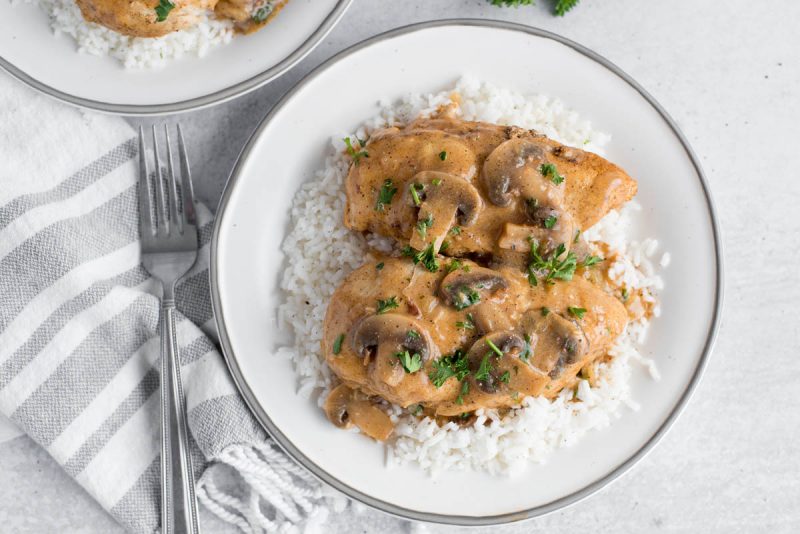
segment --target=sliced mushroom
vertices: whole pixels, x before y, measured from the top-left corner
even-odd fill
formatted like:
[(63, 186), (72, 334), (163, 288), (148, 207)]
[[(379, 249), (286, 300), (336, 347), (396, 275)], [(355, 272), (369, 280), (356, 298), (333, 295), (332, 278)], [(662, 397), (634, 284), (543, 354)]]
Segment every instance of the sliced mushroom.
[(348, 412), (351, 420), (362, 432), (376, 440), (381, 441), (385, 441), (391, 434), (394, 428), (392, 421), (386, 413), (368, 399), (354, 399), (349, 403)]
[(376, 440), (382, 441), (388, 438), (393, 430), (394, 426), (387, 414), (373, 403), (363, 394), (355, 391), (344, 384), (340, 384), (330, 392), (325, 403), (325, 411), (328, 418), (333, 424), (340, 428), (350, 428), (354, 424), (364, 433)]
[[(449, 230), (457, 223), (462, 226), (468, 226), (474, 223), (483, 204), (480, 194), (474, 186), (463, 178), (442, 172), (426, 171), (415, 174), (409, 183), (407, 197), (411, 205), (419, 207), (416, 226), (411, 233), (410, 246), (418, 250), (422, 250), (432, 243), (437, 254)], [(410, 191), (414, 187), (414, 194)]]
[(552, 210), (559, 214), (551, 228), (548, 228), (544, 225), (523, 225), (512, 223), (505, 223), (496, 245), (501, 249), (527, 253), (530, 249), (530, 240), (534, 239), (538, 243), (542, 254), (548, 254), (563, 243), (566, 250), (570, 250), (574, 236), (574, 226), (572, 217), (566, 211)]
[(483, 183), (490, 201), (497, 206), (509, 206), (515, 196), (525, 202), (543, 206), (550, 205), (559, 205), (563, 199), (563, 188), (542, 175), (540, 171), (542, 165), (548, 163), (546, 148), (529, 138), (513, 138), (502, 143), (491, 152), (484, 163), (482, 174)]
[(419, 354), (422, 361), (427, 361), (437, 349), (433, 343), (427, 330), (420, 322), (410, 316), (394, 313), (386, 313), (366, 317), (359, 322), (352, 333), (352, 346), (356, 353), (364, 357), (371, 377), (390, 386), (395, 386), (402, 381), (406, 373), (397, 355), (406, 351), (412, 354)]
[(555, 312), (538, 310), (531, 310), (524, 315), (522, 321), (523, 329), (530, 339), (530, 343), (532, 348), (531, 363), (541, 371), (548, 374), (552, 380), (557, 380), (565, 368), (580, 361), (589, 351), (589, 342), (581, 328), (575, 323)]
[[(500, 365), (506, 357), (515, 357), (526, 349), (525, 341), (517, 334), (510, 332), (497, 332), (484, 336), (474, 343), (467, 354), (471, 376), (476, 384), (483, 392), (493, 394), (499, 390), (503, 381), (508, 382), (510, 379), (501, 381), (501, 378), (507, 369), (507, 365)], [(478, 374), (483, 366), (484, 373)], [(498, 354), (495, 348), (503, 354)]]
[(471, 268), (469, 272), (458, 270), (449, 273), (440, 283), (439, 293), (444, 302), (460, 310), (479, 303), (489, 296), (508, 288), (508, 282), (499, 272), (486, 268), (476, 266)]
[(335, 425), (340, 428), (348, 428), (352, 426), (352, 422), (349, 417), (348, 409), (348, 405), (351, 399), (352, 391), (346, 384), (340, 384), (331, 391), (326, 399), (324, 409), (329, 420)]

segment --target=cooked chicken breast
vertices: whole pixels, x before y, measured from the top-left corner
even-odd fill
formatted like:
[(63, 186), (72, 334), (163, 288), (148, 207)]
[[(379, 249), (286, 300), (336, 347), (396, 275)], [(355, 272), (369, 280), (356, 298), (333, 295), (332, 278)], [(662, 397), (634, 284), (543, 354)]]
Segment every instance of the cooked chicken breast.
[[(439, 259), (441, 268), (435, 273), (407, 259), (386, 259), (376, 264), (368, 264), (351, 273), (331, 298), (324, 324), (323, 353), (330, 367), (346, 386), (368, 396), (378, 396), (404, 407), (419, 403), (436, 415), (453, 416), (482, 407), (497, 408), (513, 406), (529, 395), (555, 396), (561, 389), (574, 383), (578, 371), (606, 354), (627, 323), (627, 311), (618, 300), (578, 273), (572, 281), (532, 286), (523, 274), (512, 268), (487, 269), (467, 260)], [(460, 377), (457, 369), (470, 372)]]
[[(349, 229), (374, 232), (408, 242), (414, 249), (421, 250), (428, 246), (447, 255), (504, 256), (510, 251), (527, 251), (529, 236), (538, 240), (544, 252), (563, 244), (569, 249), (576, 231), (592, 226), (610, 210), (621, 206), (636, 194), (637, 183), (619, 167), (595, 154), (562, 145), (534, 131), (448, 118), (417, 120), (403, 128), (388, 128), (372, 135), (365, 147), (361, 147), (346, 180), (347, 201), (344, 222)], [(446, 250), (440, 249), (445, 240), (449, 246)]]
[(189, 28), (198, 23), (201, 13), (214, 9), (218, 0), (172, 0), (168, 2), (161, 0), (75, 0), (84, 17), (87, 21), (99, 24), (125, 35), (135, 37), (159, 37), (175, 31)]

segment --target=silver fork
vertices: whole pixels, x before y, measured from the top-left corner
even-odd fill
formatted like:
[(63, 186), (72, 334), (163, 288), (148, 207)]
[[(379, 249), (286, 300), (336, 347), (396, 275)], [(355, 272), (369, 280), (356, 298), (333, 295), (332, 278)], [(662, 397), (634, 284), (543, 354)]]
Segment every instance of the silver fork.
[(177, 281), (186, 274), (196, 261), (198, 248), (198, 238), (195, 205), (188, 160), (181, 128), (177, 125), (181, 186), (177, 184), (168, 127), (164, 125), (167, 160), (166, 192), (160, 161), (156, 127), (151, 127), (155, 168), (155, 199), (152, 194), (143, 128), (139, 127), (139, 201), (141, 246), (143, 263), (148, 272), (161, 282), (163, 289), (160, 320), (161, 344), (161, 446), (162, 534), (200, 534), (185, 409), (185, 402), (181, 383), (177, 341), (175, 330), (175, 286)]

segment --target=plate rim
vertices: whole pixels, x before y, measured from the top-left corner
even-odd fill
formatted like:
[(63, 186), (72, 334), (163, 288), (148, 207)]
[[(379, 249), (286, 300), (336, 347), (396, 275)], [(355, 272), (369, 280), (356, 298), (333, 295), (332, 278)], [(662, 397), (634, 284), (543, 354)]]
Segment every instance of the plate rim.
[[(724, 290), (723, 253), (719, 221), (708, 183), (699, 160), (680, 128), (666, 111), (638, 82), (609, 60), (581, 44), (552, 32), (523, 24), (494, 19), (452, 18), (410, 24), (377, 34), (339, 52), (315, 68), (294, 85), (268, 112), (253, 132), (239, 154), (224, 188), (217, 210), (211, 242), (211, 254), (209, 271), (212, 306), (224, 358), (236, 386), (255, 418), (287, 455), (314, 475), (318, 479), (342, 492), (351, 498), (378, 510), (405, 519), (460, 526), (484, 526), (511, 523), (542, 516), (574, 504), (594, 494), (625, 474), (657, 445), (676, 421), (695, 391), (707, 367), (720, 327)], [(639, 450), (604, 476), (576, 491), (548, 503), (520, 511), (480, 517), (422, 512), (398, 506), (370, 496), (338, 480), (308, 458), (280, 431), (257, 401), (239, 367), (230, 344), (221, 303), (218, 282), (218, 258), (219, 236), (231, 193), (239, 179), (241, 170), (259, 136), (272, 119), (294, 95), (338, 61), (375, 43), (398, 36), (422, 30), (448, 26), (474, 26), (516, 31), (553, 40), (570, 48), (605, 67), (635, 89), (659, 114), (680, 142), (695, 170), (705, 198), (714, 241), (716, 282), (713, 313), (702, 352), (689, 382), (665, 420)]]
[(257, 89), (279, 77), (306, 57), (333, 29), (351, 5), (353, 0), (338, 0), (336, 5), (312, 34), (286, 57), (275, 65), (245, 80), (223, 89), (197, 97), (161, 104), (114, 104), (77, 96), (59, 90), (38, 80), (10, 62), (0, 55), (0, 69), (4, 70), (13, 77), (37, 91), (66, 103), (104, 113), (132, 116), (154, 116), (200, 110), (218, 104), (229, 101)]

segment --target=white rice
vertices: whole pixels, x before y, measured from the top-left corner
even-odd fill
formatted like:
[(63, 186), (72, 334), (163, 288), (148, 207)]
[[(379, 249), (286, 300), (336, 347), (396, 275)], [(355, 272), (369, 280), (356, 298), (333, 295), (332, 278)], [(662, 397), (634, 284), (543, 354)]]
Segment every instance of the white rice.
[(100, 25), (88, 22), (82, 16), (80, 10), (74, 0), (24, 0), (36, 3), (48, 14), (52, 30), (56, 36), (63, 34), (75, 39), (79, 52), (99, 56), (110, 56), (120, 61), (126, 68), (141, 69), (162, 67), (170, 61), (186, 56), (203, 57), (213, 48), (230, 42), (234, 34), (232, 22), (227, 20), (217, 20), (210, 13), (204, 12), (200, 14), (200, 22), (191, 28), (171, 33), (159, 38), (138, 38), (125, 36)]
[[(329, 298), (348, 273), (371, 259), (368, 244), (386, 250), (392, 248), (391, 240), (374, 236), (367, 238), (345, 229), (342, 223), (345, 200), (343, 185), (350, 161), (342, 154), (345, 135), (368, 136), (372, 130), (430, 114), (449, 102), (454, 91), (460, 98), (461, 118), (532, 128), (564, 143), (600, 152), (610, 137), (598, 131), (559, 101), (542, 95), (524, 95), (464, 77), (450, 90), (434, 94), (408, 96), (399, 102), (379, 102), (380, 112), (355, 132), (334, 136), (325, 164), (312, 181), (304, 184), (296, 195), (291, 213), (292, 229), (282, 247), (288, 261), (281, 285), (287, 297), (278, 314), (281, 328), (294, 330), (296, 345), (280, 349), (279, 354), (291, 358), (298, 373), (300, 395), (315, 398), (321, 407), (333, 377), (320, 353), (323, 320)], [(396, 424), (394, 439), (387, 443), (389, 466), (413, 462), (432, 474), (445, 470), (472, 469), (507, 475), (520, 473), (529, 462), (543, 462), (553, 450), (574, 444), (588, 431), (605, 427), (621, 415), (624, 407), (639, 409), (632, 398), (629, 382), (632, 360), (646, 364), (654, 378), (659, 378), (654, 364), (642, 356), (637, 347), (645, 340), (648, 320), (643, 319), (631, 323), (611, 351), (612, 361), (597, 366), (597, 382), (593, 388), (584, 380), (573, 390), (565, 390), (554, 400), (532, 397), (503, 417), (493, 410), (480, 411), (474, 424), (465, 428), (453, 423), (440, 427), (431, 418), (417, 419), (395, 406), (391, 415)], [(627, 237), (633, 213), (641, 208), (633, 201), (620, 212), (612, 212), (581, 236), (589, 242), (604, 242), (608, 247), (612, 280), (632, 293), (642, 289), (644, 301), (652, 303), (655, 312), (658, 308), (656, 294), (664, 286), (651, 259), (659, 246), (656, 240), (629, 241)], [(667, 254), (659, 261), (663, 265), (669, 261)]]

